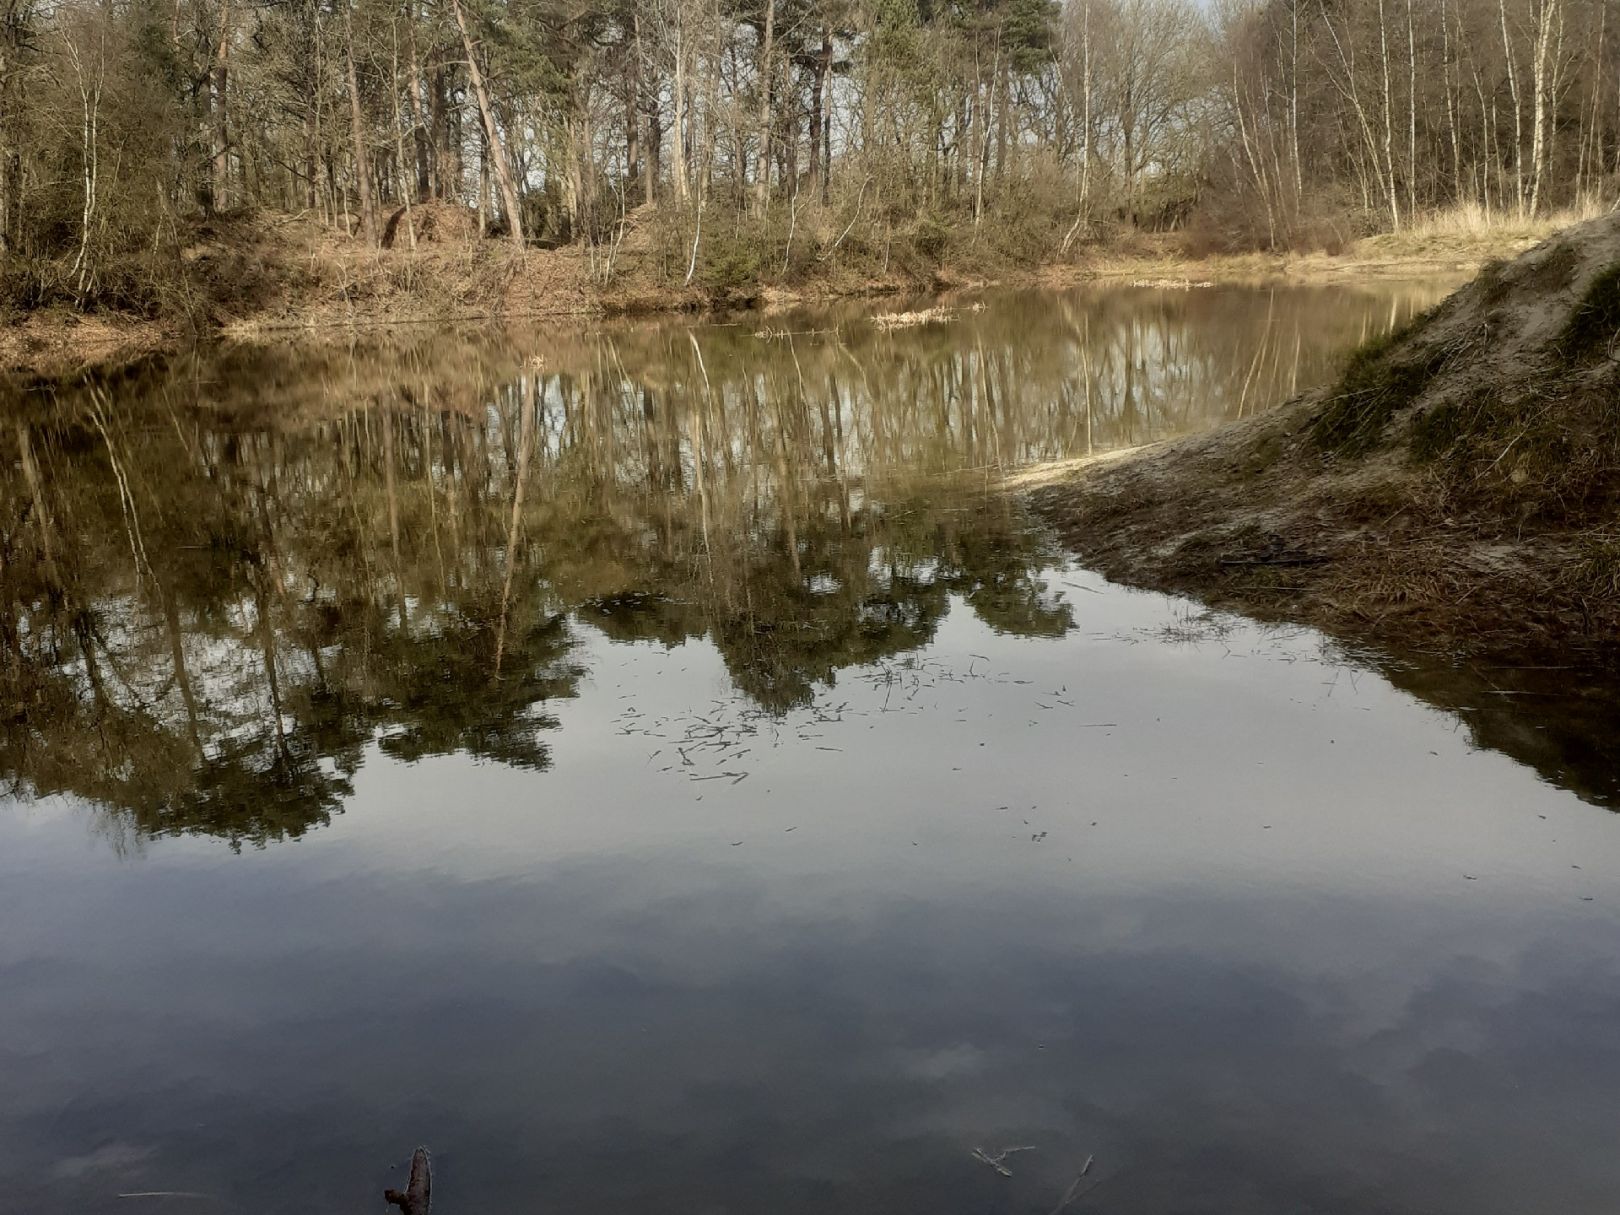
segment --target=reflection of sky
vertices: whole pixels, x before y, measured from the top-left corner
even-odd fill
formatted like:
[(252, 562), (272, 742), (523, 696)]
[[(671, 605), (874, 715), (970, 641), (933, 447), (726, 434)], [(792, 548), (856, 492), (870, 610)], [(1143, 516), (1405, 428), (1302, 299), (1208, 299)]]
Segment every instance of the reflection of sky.
[[(589, 680), (556, 710), (555, 767), (542, 776), (450, 757), (404, 767), (370, 752), (345, 815), (309, 838), (234, 857), (218, 840), (162, 839), (121, 860), (81, 814), (59, 804), (8, 807), (0, 819), (0, 1177), (29, 1212), (132, 1210), (117, 1192), (180, 1189), (224, 1198), (204, 1208), (262, 1212), (363, 1210), (419, 1140), (434, 1147), (445, 1210), (1050, 1211), (1089, 1154), (1098, 1191), (1079, 1211), (1610, 1211), (1620, 1178), (1612, 1131), (1620, 1114), (1619, 824), (1494, 753), (1472, 751), (1453, 723), (1372, 677), (1323, 661), (1317, 642), (1241, 629), (1189, 645), (1160, 632), (1184, 624), (1172, 605), (1063, 572), (1078, 628), (1058, 642), (995, 635), (958, 602), (928, 649), (876, 671), (845, 671), (811, 711), (766, 720), (739, 703), (710, 644), (613, 646), (580, 624)], [(1033, 1143), (1003, 1180), (968, 1153)], [(733, 746), (671, 754), (720, 727)]]

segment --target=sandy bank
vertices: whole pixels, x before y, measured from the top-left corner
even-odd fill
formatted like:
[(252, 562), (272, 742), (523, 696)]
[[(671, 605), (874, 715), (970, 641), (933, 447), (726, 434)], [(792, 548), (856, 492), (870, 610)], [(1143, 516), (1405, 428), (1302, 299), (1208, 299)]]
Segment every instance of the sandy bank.
[(1312, 624), (1340, 637), (1467, 656), (1612, 663), (1620, 653), (1620, 220), (1611, 216), (1572, 228), (1504, 266), (1493, 266), (1405, 331), (1356, 352), (1339, 381), (1259, 418), (1192, 438), (1092, 461), (1036, 467), (1008, 480), (1086, 562), (1123, 583), (1189, 594), (1260, 619)]

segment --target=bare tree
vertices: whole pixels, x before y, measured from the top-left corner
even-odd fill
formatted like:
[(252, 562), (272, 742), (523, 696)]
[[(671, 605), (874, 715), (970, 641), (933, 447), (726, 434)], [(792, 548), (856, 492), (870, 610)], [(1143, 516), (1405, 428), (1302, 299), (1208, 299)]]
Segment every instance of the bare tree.
[(468, 73), (477, 101), (487, 147), (501, 194), (509, 240), (520, 251), (526, 246), (520, 208), (508, 161), (493, 112), (493, 108), (474, 44), (470, 36), (459, 0), (450, 0), (451, 9), (465, 50)]
[(371, 171), (366, 126), (361, 103), (354, 50), (353, 14), (354, 0), (350, 0), (345, 9), (345, 58), (350, 114), (352, 150), (360, 214), (360, 234), (367, 244), (376, 244), (378, 236), (378, 227), (371, 183)]

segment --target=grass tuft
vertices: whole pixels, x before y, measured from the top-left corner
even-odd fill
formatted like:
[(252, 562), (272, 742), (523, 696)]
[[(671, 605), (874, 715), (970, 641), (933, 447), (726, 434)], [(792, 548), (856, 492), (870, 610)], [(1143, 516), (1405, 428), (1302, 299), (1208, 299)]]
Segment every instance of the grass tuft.
[(1444, 350), (1410, 351), (1411, 340), (1425, 328), (1435, 313), (1420, 313), (1398, 329), (1370, 340), (1351, 353), (1340, 379), (1321, 410), (1308, 426), (1311, 438), (1320, 450), (1351, 456), (1364, 455), (1374, 448), (1393, 417), (1412, 404), (1442, 367), (1448, 354)]
[(1615, 264), (1600, 272), (1594, 279), (1572, 313), (1558, 342), (1559, 353), (1573, 361), (1582, 361), (1611, 351), (1620, 335), (1620, 264)]
[(1421, 461), (1432, 461), (1447, 456), (1458, 444), (1479, 428), (1482, 419), (1489, 411), (1490, 393), (1474, 393), (1461, 400), (1444, 401), (1414, 417), (1409, 433), (1409, 445), (1414, 456)]

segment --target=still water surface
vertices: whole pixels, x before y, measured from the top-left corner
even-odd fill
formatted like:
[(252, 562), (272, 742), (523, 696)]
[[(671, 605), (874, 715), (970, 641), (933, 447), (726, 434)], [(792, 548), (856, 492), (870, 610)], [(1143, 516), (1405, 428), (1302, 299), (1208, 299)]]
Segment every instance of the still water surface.
[(418, 1141), (432, 1145), (442, 1211), (945, 1212), (1176, 1211), (1610, 1212), (1620, 1198), (1620, 799), (1613, 703), (1574, 674), (1460, 670), (1348, 653), (1310, 632), (1268, 630), (1104, 583), (984, 486), (999, 469), (1191, 431), (1260, 409), (1326, 376), (1345, 347), (1435, 299), (1430, 287), (1001, 295), (945, 326), (877, 333), (855, 308), (728, 325), (655, 322), (580, 333), (406, 336), (383, 348), (201, 356), (73, 391), (13, 394), (5, 484), (0, 844), (0, 1208), (34, 1213), (372, 1211)]

